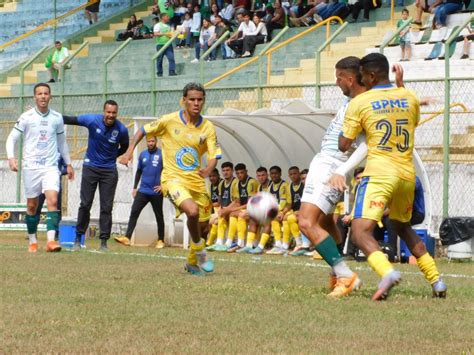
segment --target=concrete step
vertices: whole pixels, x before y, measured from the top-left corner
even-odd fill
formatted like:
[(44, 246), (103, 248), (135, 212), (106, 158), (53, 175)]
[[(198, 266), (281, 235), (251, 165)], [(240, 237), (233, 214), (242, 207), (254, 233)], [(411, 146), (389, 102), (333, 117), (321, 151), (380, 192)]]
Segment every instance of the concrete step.
[(0, 84), (0, 96), (11, 96), (11, 85), (9, 84)]

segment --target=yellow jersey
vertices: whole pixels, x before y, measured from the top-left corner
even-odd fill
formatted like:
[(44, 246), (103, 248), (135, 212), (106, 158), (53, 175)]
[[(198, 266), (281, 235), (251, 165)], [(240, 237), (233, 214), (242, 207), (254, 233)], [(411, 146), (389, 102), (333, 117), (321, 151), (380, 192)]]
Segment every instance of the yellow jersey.
[(263, 184), (259, 184), (258, 187), (258, 192), (268, 192), (268, 191), (270, 184), (270, 180), (268, 180)]
[(290, 191), (289, 184), (283, 180), (282, 180), (277, 184), (276, 184), (272, 181), (269, 186), (268, 192), (272, 194), (277, 200), (279, 205), (279, 211), (281, 211), (288, 205), (292, 206), (291, 205), (292, 202), (291, 197), (291, 193)]
[(163, 162), (162, 183), (172, 182), (181, 184), (191, 190), (198, 191), (206, 191), (205, 179), (198, 174), (198, 171), (201, 167), (201, 158), (206, 152), (209, 159), (218, 159), (222, 157), (221, 149), (217, 141), (215, 127), (211, 122), (201, 116), (196, 124), (197, 125), (187, 124), (182, 111), (169, 114), (163, 116), (159, 119), (146, 125), (142, 128), (147, 137), (156, 136), (160, 138), (162, 143)]
[(395, 87), (390, 84), (375, 86), (370, 90), (359, 95), (351, 100), (347, 109), (342, 130), (343, 136), (354, 140), (361, 131), (365, 131), (368, 148), (367, 162), (362, 176), (395, 176), (408, 181), (415, 181), (415, 169), (413, 161), (414, 133), (420, 117), (420, 106), (419, 99), (410, 91), (404, 88)]
[(239, 181), (238, 184), (238, 192), (240, 205), (242, 206), (247, 204), (249, 198), (255, 195), (257, 192), (259, 185), (257, 181), (253, 178), (248, 176), (244, 182)]
[(219, 200), (221, 207), (227, 207), (232, 201), (237, 200), (239, 199), (238, 184), (238, 179), (234, 177), (233, 176), (230, 182), (226, 182), (225, 178), (220, 182), (219, 187)]

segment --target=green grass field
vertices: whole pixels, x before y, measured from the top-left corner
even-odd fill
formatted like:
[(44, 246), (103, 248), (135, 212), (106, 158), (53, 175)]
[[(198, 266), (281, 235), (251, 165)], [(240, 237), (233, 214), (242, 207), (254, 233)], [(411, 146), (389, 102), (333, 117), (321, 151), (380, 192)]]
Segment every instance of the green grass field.
[(203, 278), (186, 274), (183, 269), (185, 252), (179, 249), (126, 248), (110, 242), (110, 253), (95, 252), (96, 243), (90, 242), (86, 252), (49, 254), (44, 253), (44, 239), (40, 241), (41, 250), (35, 255), (28, 255), (24, 236), (1, 233), (0, 238), (1, 287), (0, 302), (0, 353), (62, 353), (95, 352), (123, 353), (127, 352), (259, 353), (268, 352), (303, 353), (470, 353), (474, 351), (474, 269), (472, 263), (449, 263), (441, 259), (439, 266), (449, 287), (447, 300), (431, 299), (431, 289), (414, 265), (398, 265), (403, 274), (403, 283), (393, 291), (390, 300), (377, 303), (369, 301), (378, 279), (365, 263), (350, 263), (364, 281), (363, 289), (340, 300), (327, 299), (326, 290), (328, 270), (324, 263), (304, 258), (268, 256), (258, 257), (222, 254), (213, 254), (216, 264), (216, 272)]

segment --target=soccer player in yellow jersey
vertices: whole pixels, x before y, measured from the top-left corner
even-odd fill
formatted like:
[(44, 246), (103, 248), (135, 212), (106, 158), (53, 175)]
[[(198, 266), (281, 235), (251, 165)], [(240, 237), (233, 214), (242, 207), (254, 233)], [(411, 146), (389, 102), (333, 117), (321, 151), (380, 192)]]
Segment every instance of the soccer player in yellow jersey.
[[(164, 195), (169, 197), (176, 207), (187, 215), (187, 225), (192, 240), (185, 268), (191, 274), (201, 275), (214, 270), (214, 263), (206, 256), (205, 242), (202, 237), (207, 229), (212, 207), (211, 200), (205, 184), (205, 179), (217, 165), (217, 161), (221, 156), (221, 149), (217, 142), (215, 126), (200, 115), (205, 101), (205, 91), (201, 84), (195, 83), (189, 83), (184, 87), (182, 101), (184, 110), (165, 115), (159, 119), (142, 127), (135, 135), (127, 151), (119, 161), (126, 166), (132, 158), (134, 149), (144, 136), (156, 136), (161, 138), (163, 158), (162, 187)], [(207, 152), (207, 165), (204, 169), (201, 165), (201, 156)]]
[(410, 221), (413, 204), (415, 185), (415, 169), (413, 161), (414, 131), (419, 122), (420, 110), (420, 101), (413, 93), (402, 87), (393, 87), (389, 80), (389, 64), (386, 57), (378, 53), (371, 53), (360, 60), (360, 71), (363, 83), (369, 91), (359, 95), (352, 100), (347, 109), (341, 134), (339, 138), (339, 147), (341, 151), (347, 151), (361, 131), (365, 131), (368, 148), (367, 162), (361, 183), (357, 191), (352, 224), (352, 233), (355, 244), (368, 256), (368, 263), (382, 279), (372, 300), (386, 299), (391, 288), (400, 282), (402, 276), (393, 267), (381, 251), (378, 244), (372, 235), (374, 228), (383, 215), (386, 205), (390, 210), (390, 218), (399, 236), (404, 240), (417, 261), (420, 268), (432, 285), (434, 296), (445, 297), (447, 288), (441, 280), (433, 258), (427, 252), (426, 247), (410, 226)]
[(210, 229), (208, 237), (206, 243), (207, 246), (213, 245), (217, 237), (218, 227), (218, 211), (220, 207), (219, 198), (219, 188), (221, 180), (219, 173), (219, 171), (216, 167), (209, 175), (210, 189), (210, 193), (212, 205), (213, 212), (209, 221)]
[(288, 176), (291, 182), (289, 185), (289, 189), (291, 197), (291, 208), (285, 215), (283, 219), (283, 241), (289, 244), (292, 235), (296, 242), (295, 250), (291, 253), (300, 251), (304, 254), (305, 250), (302, 249), (302, 240), (299, 229), (298, 224), (298, 215), (301, 204), (301, 200), (303, 193), (304, 185), (301, 180), (299, 167), (295, 166), (291, 166), (288, 171)]
[(282, 240), (282, 224), (285, 214), (291, 210), (291, 204), (292, 204), (289, 184), (281, 178), (282, 171), (279, 166), (272, 166), (270, 169), (270, 174), (271, 182), (268, 191), (277, 199), (279, 206), (279, 213), (271, 223), (272, 230), (275, 240), (274, 247), (266, 254), (275, 255), (280, 255), (285, 254), (288, 250), (289, 244), (289, 240)]

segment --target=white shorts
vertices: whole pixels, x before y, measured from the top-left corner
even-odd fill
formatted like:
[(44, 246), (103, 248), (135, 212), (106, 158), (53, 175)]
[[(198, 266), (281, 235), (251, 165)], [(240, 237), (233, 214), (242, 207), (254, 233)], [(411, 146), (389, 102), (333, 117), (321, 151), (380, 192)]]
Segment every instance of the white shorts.
[(25, 194), (26, 198), (33, 198), (37, 197), (46, 191), (53, 190), (59, 192), (60, 188), (60, 171), (56, 168), (49, 168), (47, 169), (27, 169), (23, 170), (23, 178), (25, 190)]
[(326, 156), (318, 153), (313, 159), (310, 165), (309, 171), (305, 182), (305, 186), (302, 199), (301, 201), (313, 204), (320, 208), (326, 215), (333, 213), (336, 205), (343, 198), (343, 194), (336, 189), (332, 188), (327, 182), (334, 172), (343, 162), (331, 157)]

